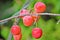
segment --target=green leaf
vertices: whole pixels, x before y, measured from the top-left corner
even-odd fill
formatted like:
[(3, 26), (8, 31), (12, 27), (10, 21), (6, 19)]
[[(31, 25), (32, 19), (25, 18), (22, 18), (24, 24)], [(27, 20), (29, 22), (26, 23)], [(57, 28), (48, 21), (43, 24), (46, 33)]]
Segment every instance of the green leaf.
[(10, 31), (8, 27), (3, 27), (5, 28), (2, 28), (1, 34), (6, 40), (8, 36)]
[(51, 19), (47, 21), (45, 29), (47, 33), (50, 33), (55, 31), (55, 24), (56, 24), (54, 19)]

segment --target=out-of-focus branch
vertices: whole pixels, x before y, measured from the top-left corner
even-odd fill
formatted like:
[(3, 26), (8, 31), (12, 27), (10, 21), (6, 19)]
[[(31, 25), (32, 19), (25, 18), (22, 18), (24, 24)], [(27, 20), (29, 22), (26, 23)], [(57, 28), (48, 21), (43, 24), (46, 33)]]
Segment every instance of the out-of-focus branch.
[(11, 32), (10, 32), (7, 40), (12, 40), (12, 36)]
[(57, 22), (58, 25), (60, 22), (60, 18)]

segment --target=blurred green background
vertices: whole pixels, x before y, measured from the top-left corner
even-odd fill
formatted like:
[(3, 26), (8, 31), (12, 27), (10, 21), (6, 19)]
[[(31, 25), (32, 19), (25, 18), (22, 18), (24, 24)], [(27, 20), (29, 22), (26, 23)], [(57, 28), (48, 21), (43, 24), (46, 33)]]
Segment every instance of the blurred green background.
[[(38, 22), (38, 27), (40, 27), (43, 31), (43, 36), (41, 38), (37, 39), (38, 40), (60, 40), (60, 34), (59, 36), (60, 32), (60, 22), (58, 25), (57, 22), (60, 18), (60, 16), (49, 16), (45, 15), (47, 16), (41, 16)], [(17, 12), (22, 8), (23, 4), (27, 1), (25, 0), (0, 0), (0, 20), (5, 19), (12, 16), (13, 15), (15, 15), (13, 14)], [(46, 13), (52, 13), (59, 14), (60, 12), (60, 0), (32, 0), (32, 1), (29, 5), (27, 9), (29, 10), (33, 8), (35, 3), (41, 1), (39, 2), (44, 2), (46, 4), (47, 8), (45, 12)], [(30, 27), (25, 27), (22, 21), (22, 19), (20, 19), (19, 24), (20, 28), (21, 26), (22, 32), (22, 40), (28, 40), (28, 39), (32, 40), (37, 40), (35, 39), (33, 38), (31, 34), (31, 29), (35, 27), (35, 25), (33, 25)], [(0, 26), (1, 30), (0, 31), (1, 33), (0, 38), (5, 39), (3, 40), (7, 40), (10, 30), (11, 26), (13, 25), (14, 19), (10, 20), (6, 23), (1, 25)], [(13, 38), (11, 39), (13, 40)]]

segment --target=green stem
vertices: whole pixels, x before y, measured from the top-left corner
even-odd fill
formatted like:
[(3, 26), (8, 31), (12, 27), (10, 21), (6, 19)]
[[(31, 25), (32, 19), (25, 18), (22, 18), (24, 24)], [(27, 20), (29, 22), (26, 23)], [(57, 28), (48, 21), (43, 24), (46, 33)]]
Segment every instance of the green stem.
[(38, 40), (37, 38), (36, 40)]
[(37, 26), (37, 21), (36, 23), (36, 28)]
[(37, 28), (37, 19), (35, 19), (36, 25)]

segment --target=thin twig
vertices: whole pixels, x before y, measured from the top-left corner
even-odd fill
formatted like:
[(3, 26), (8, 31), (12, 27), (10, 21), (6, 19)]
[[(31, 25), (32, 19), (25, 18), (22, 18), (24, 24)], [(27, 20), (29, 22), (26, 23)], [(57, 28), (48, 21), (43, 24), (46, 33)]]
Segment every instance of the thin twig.
[(21, 15), (13, 16), (9, 18), (2, 20), (0, 20), (0, 23), (6, 21), (7, 21), (14, 18), (21, 16), (30, 15), (47, 15), (56, 16), (60, 16), (60, 14), (56, 14), (48, 13), (37, 13), (35, 14), (27, 14)]
[(15, 16), (2, 20), (0, 20), (0, 23), (6, 21), (7, 21), (13, 18), (17, 17), (19, 16)]
[(56, 14), (50, 13), (42, 13), (37, 15), (47, 15), (56, 16), (60, 16), (60, 14)]

